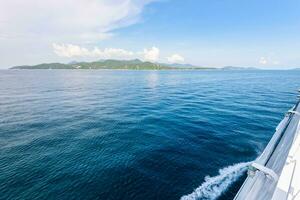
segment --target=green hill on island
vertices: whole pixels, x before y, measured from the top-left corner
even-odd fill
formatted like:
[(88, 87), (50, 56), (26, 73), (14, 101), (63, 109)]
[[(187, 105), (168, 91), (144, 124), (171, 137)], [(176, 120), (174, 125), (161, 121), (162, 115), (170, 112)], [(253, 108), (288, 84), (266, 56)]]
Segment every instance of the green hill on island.
[(10, 68), (13, 69), (118, 69), (139, 70), (162, 70), (183, 69), (211, 69), (213, 68), (197, 67), (188, 64), (179, 66), (175, 64), (174, 65), (170, 64), (164, 64), (148, 62), (145, 62), (138, 59), (134, 59), (136, 60), (107, 60), (91, 62), (74, 62), (69, 64), (55, 63), (47, 63), (35, 65), (29, 66), (31, 65), (17, 66)]

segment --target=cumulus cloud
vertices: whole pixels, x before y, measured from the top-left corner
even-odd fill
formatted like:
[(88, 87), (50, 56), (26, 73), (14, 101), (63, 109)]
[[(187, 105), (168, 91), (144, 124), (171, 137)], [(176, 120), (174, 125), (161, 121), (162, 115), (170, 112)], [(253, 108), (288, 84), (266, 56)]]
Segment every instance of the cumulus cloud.
[(46, 37), (56, 42), (67, 41), (95, 41), (105, 39), (110, 37), (113, 35), (112, 31), (119, 28), (131, 25), (139, 21), (141, 13), (145, 5), (155, 0), (78, 0), (74, 1), (66, 0), (42, 0), (44, 1), (28, 0), (24, 1), (20, 0), (10, 0), (8, 1), (1, 1), (0, 12), (0, 21), (1, 39), (32, 38), (39, 36), (39, 39)]
[(80, 47), (80, 46), (69, 44), (66, 45), (64, 44), (61, 45), (53, 43), (55, 44), (51, 45), (53, 46), (54, 53), (61, 57), (67, 57), (69, 58), (79, 56), (88, 56), (90, 53), (90, 51), (85, 48)]
[(159, 57), (160, 50), (156, 47), (153, 47), (149, 49), (144, 49), (144, 51), (140, 52), (135, 52), (123, 49), (117, 48), (109, 48), (101, 49), (97, 47), (95, 47), (92, 49), (88, 49), (77, 45), (69, 44), (58, 44), (54, 43), (53, 45), (52, 43), (53, 50), (55, 54), (61, 57), (71, 58), (74, 57), (91, 57), (99, 59), (130, 59), (139, 58), (147, 61), (151, 61), (153, 62), (158, 61)]
[[(92, 45), (99, 44), (99, 41), (112, 38), (116, 35), (115, 30), (135, 24), (142, 20), (141, 15), (146, 5), (157, 0), (62, 0), (0, 0), (0, 51), (2, 58), (0, 62), (1, 66), (9, 66), (27, 64), (35, 64), (41, 62), (51, 62), (53, 58), (48, 54), (52, 43), (61, 44), (63, 43), (68, 44)], [(71, 57), (84, 55), (90, 56), (92, 50), (95, 55), (101, 54), (104, 57), (114, 56), (118, 55), (127, 56), (128, 53), (118, 49), (89, 50), (75, 45), (67, 45), (63, 46), (59, 45), (55, 46), (56, 54), (62, 57)]]
[(260, 57), (259, 62), (260, 64), (264, 65), (268, 64), (268, 62), (266, 58), (264, 57)]
[(264, 65), (278, 65), (281, 63), (277, 60), (274, 60), (270, 57), (265, 58), (267, 57), (260, 57), (259, 62), (259, 64)]
[(95, 57), (103, 59), (107, 59), (111, 58), (118, 59), (130, 59), (134, 57), (135, 53), (131, 51), (123, 50), (125, 49), (113, 48), (106, 48), (102, 50), (97, 47), (94, 47), (94, 49), (90, 50), (86, 48), (71, 44), (57, 44), (55, 43), (51, 46), (53, 46), (53, 50), (55, 54), (61, 57), (65, 57), (69, 58), (74, 57)]
[(184, 57), (178, 54), (174, 54), (168, 57), (167, 58), (168, 62), (173, 63), (183, 63), (185, 61)]
[(160, 53), (160, 51), (157, 47), (153, 47), (150, 49), (144, 49), (144, 60), (153, 62), (158, 61)]

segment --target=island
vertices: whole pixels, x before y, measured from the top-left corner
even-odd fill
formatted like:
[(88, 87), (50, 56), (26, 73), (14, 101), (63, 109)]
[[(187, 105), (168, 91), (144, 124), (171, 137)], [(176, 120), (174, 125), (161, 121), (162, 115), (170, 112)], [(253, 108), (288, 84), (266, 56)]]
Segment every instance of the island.
[(203, 67), (199, 67), (187, 64), (173, 64), (155, 63), (146, 61), (142, 61), (138, 59), (130, 60), (113, 60), (109, 59), (111, 60), (103, 60), (91, 62), (73, 62), (68, 64), (58, 63), (47, 63), (35, 65), (29, 65), (17, 66), (10, 68), (13, 69), (122, 69), (127, 70), (125, 69), (132, 70), (166, 70), (183, 69), (181, 70), (188, 69), (213, 69), (215, 68)]
[(177, 64), (155, 63), (147, 61), (143, 61), (138, 59), (130, 60), (117, 60), (110, 59), (106, 60), (102, 60), (90, 62), (78, 62), (74, 61), (70, 63), (66, 64), (62, 63), (46, 63), (35, 65), (30, 65), (14, 66), (9, 69), (71, 69), (76, 70), (83, 69), (81, 70), (92, 69), (108, 69), (131, 70), (259, 70), (258, 68), (250, 67), (238, 67), (232, 66), (218, 67), (220, 68), (214, 67), (202, 67), (189, 64)]

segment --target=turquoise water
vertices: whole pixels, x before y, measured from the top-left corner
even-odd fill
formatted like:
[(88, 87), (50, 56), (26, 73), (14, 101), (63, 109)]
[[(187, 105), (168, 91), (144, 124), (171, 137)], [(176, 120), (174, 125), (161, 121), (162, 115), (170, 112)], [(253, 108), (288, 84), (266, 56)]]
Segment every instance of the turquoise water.
[(29, 70), (25, 71), (1, 70), (0, 78), (0, 199), (131, 199), (232, 199), (243, 181), (246, 162), (253, 160), (262, 152), (284, 114), (296, 101), (297, 90), (300, 86), (300, 71), (120, 71), (100, 70), (96, 71), (64, 70)]

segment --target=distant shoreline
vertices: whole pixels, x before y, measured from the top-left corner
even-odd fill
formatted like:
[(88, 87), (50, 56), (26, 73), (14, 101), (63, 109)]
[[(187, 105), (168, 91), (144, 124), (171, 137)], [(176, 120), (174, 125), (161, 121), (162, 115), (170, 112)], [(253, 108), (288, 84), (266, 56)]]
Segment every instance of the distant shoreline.
[[(204, 70), (221, 71), (228, 71), (226, 70), (214, 68), (187, 68), (183, 69), (179, 68), (165, 69), (135, 69), (117, 68), (103, 68), (81, 69), (77, 69), (57, 68), (50, 68), (46, 69), (40, 68), (21, 68), (23, 69), (17, 68), (10, 68), (8, 69), (2, 69), (5, 70), (13, 70), (17, 71), (26, 70), (50, 70), (64, 70), (81, 71), (98, 70), (108, 70), (125, 71), (181, 71)], [(238, 71), (243, 71), (241, 70), (235, 70)], [(243, 70), (246, 71), (248, 70)]]
[(155, 63), (144, 61), (137, 59), (134, 60), (107, 60), (91, 62), (74, 62), (69, 64), (59, 63), (46, 63), (35, 65), (29, 65), (15, 66), (8, 69), (27, 70), (29, 69), (34, 70), (38, 69), (43, 70), (61, 69), (80, 70), (89, 70), (91, 69), (96, 70), (100, 69), (115, 70), (261, 70), (253, 67), (241, 67), (227, 66), (222, 68), (208, 67), (201, 67), (195, 66), (188, 64), (175, 64)]

